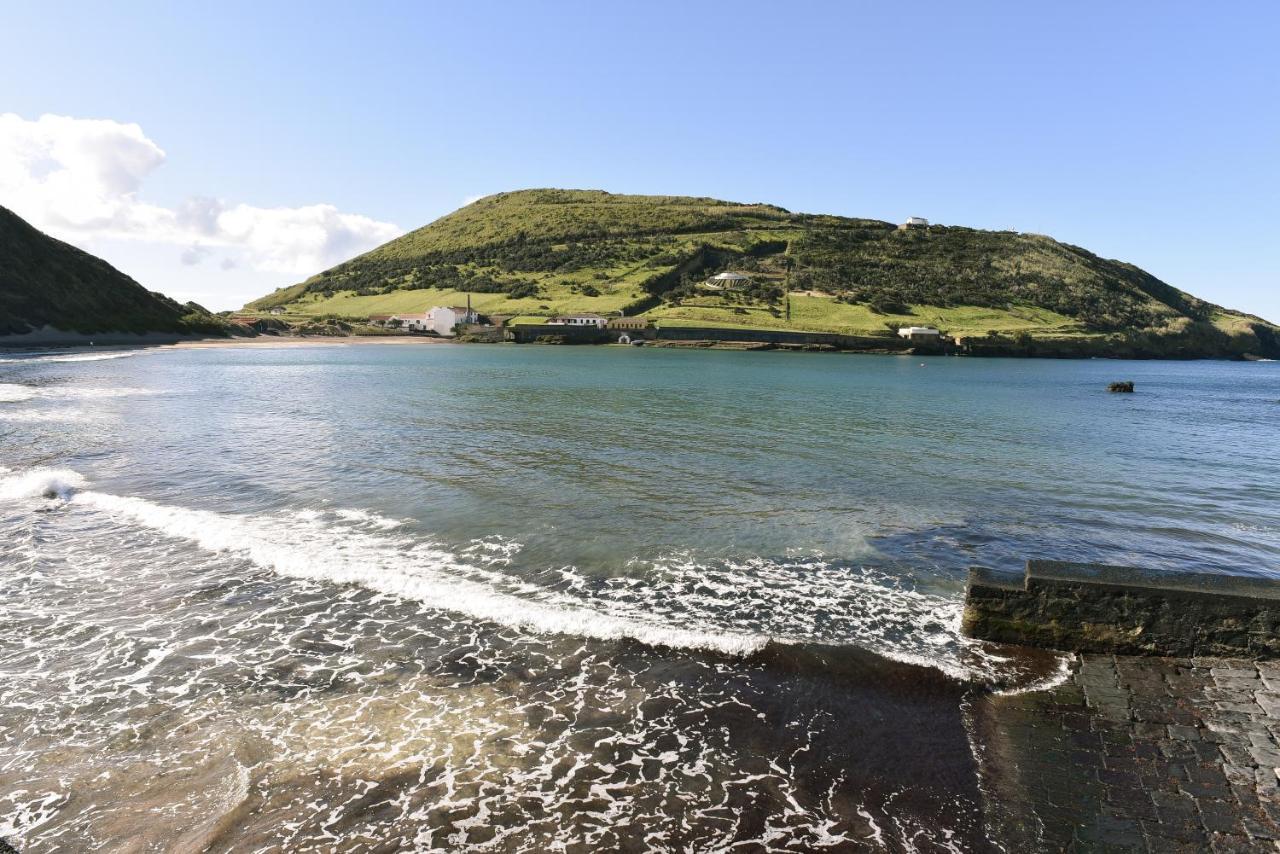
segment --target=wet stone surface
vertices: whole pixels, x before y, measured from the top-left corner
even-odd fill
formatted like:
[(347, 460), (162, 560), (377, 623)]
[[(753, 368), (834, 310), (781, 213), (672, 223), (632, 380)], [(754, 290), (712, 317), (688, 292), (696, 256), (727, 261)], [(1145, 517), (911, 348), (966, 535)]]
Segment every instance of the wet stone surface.
[(1126, 851), (1277, 851), (1280, 843), (1280, 662), (1215, 659), (1136, 658), (1085, 654), (1070, 679), (1051, 691), (992, 697), (975, 712), (986, 752), (984, 788), (990, 802), (1001, 805), (996, 820), (1003, 836), (1021, 850)]

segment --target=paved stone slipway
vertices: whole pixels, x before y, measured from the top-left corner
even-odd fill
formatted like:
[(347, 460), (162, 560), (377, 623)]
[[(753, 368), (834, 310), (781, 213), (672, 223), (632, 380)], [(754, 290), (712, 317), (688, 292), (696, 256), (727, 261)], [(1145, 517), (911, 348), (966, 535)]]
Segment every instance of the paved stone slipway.
[(1084, 654), (1070, 680), (1049, 691), (983, 698), (971, 707), (993, 834), (1009, 852), (1036, 851), (1280, 851), (1280, 663), (1229, 659), (1142, 658)]

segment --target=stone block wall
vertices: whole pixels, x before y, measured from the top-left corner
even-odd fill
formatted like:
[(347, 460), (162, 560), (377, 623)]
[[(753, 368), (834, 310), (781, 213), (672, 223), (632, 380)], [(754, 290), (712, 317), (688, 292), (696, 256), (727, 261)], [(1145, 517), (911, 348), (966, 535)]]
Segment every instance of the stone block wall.
[(1074, 651), (1135, 655), (1243, 657), (1257, 659), (1280, 658), (1280, 582), (1267, 579), (1222, 575), (1164, 572), (1124, 567), (1031, 560), (1021, 581), (977, 567), (970, 570), (962, 628), (967, 635), (980, 639)]

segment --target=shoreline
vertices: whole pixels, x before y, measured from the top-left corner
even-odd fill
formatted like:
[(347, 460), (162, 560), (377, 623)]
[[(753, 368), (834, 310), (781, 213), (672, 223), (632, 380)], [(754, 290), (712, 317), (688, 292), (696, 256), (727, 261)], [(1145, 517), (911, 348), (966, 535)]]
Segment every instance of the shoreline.
[[(882, 355), (906, 357), (944, 357), (978, 359), (1028, 359), (1048, 361), (1081, 361), (1105, 359), (1119, 362), (1152, 361), (1172, 362), (1207, 361), (1262, 363), (1277, 361), (1269, 358), (1247, 358), (1216, 355), (1188, 356), (1145, 356), (1114, 354), (1104, 355), (1069, 355), (1057, 353), (953, 353), (911, 349), (899, 350), (875, 348), (855, 349), (826, 345), (778, 344), (748, 340), (706, 339), (672, 340), (657, 339), (634, 349), (677, 350), (700, 350), (746, 352), (816, 353), (840, 355)], [(208, 349), (239, 346), (302, 346), (317, 345), (330, 346), (383, 344), (400, 345), (431, 344), (435, 345), (518, 344), (513, 341), (490, 342), (408, 335), (394, 335), (310, 336), (306, 335), (274, 336), (263, 335), (251, 338), (214, 338), (177, 341), (162, 345), (180, 349)], [(603, 341), (557, 344), (529, 344), (535, 346), (631, 349), (634, 345)]]
[(27, 355), (44, 352), (63, 353), (75, 351), (96, 352), (173, 349), (177, 350), (214, 349), (233, 347), (271, 347), (338, 346), (380, 344), (400, 345), (457, 343), (450, 340), (423, 336), (351, 336), (347, 337), (294, 335), (288, 336), (262, 336), (251, 337), (222, 337), (145, 340), (134, 343), (113, 341), (99, 344), (88, 342), (34, 343), (14, 344), (0, 343), (0, 361), (6, 355)]
[[(181, 337), (160, 333), (148, 333), (133, 340), (122, 340), (108, 336), (100, 343), (84, 335), (82, 341), (65, 338), (18, 342), (0, 340), (0, 362), (7, 355), (29, 355), (34, 353), (105, 352), (126, 350), (195, 349), (212, 349), (246, 347), (366, 346), (380, 344), (398, 346), (423, 345), (498, 344), (514, 344), (518, 341), (481, 342), (415, 335), (273, 335), (210, 337)], [(1017, 353), (954, 353), (883, 349), (854, 349), (825, 345), (782, 344), (745, 340), (705, 339), (662, 340), (648, 341), (642, 349), (735, 351), (740, 352), (799, 352), (853, 355), (893, 355), (915, 358), (946, 356), (982, 359), (993, 358), (1031, 359), (1052, 361), (1105, 359), (1123, 362), (1140, 361), (1183, 361), (1276, 362), (1276, 359), (1217, 355), (1157, 356), (1113, 354)], [(613, 349), (633, 346), (604, 342), (584, 342), (540, 345), (542, 346), (605, 347)]]
[(385, 344), (400, 346), (430, 344), (439, 345), (461, 343), (450, 339), (421, 336), (398, 335), (394, 336), (309, 336), (305, 335), (287, 336), (271, 336), (264, 335), (250, 338), (214, 338), (175, 342), (167, 346), (177, 349), (214, 349), (241, 346), (278, 346), (291, 347), (320, 345), (335, 346)]

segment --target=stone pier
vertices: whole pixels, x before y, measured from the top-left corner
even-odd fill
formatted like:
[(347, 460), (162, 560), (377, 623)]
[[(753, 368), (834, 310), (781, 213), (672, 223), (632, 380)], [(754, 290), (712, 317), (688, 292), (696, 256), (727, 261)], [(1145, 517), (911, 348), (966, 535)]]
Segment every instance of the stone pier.
[(976, 568), (970, 570), (962, 630), (974, 638), (1070, 651), (1139, 655), (1237, 657), (1262, 660), (1280, 657), (1280, 584), (1270, 579), (1191, 573), (1165, 573), (1133, 568), (1039, 560), (1028, 561), (1022, 580)]
[(1073, 654), (1067, 681), (1048, 690), (978, 697), (970, 712), (991, 834), (1012, 851), (1242, 852), (1280, 851), (1280, 666), (1275, 633), (1280, 605), (1274, 581), (1199, 575), (1172, 576), (1124, 568), (1032, 561), (1020, 583), (979, 569), (971, 573), (964, 628), (976, 637), (1056, 648)]

